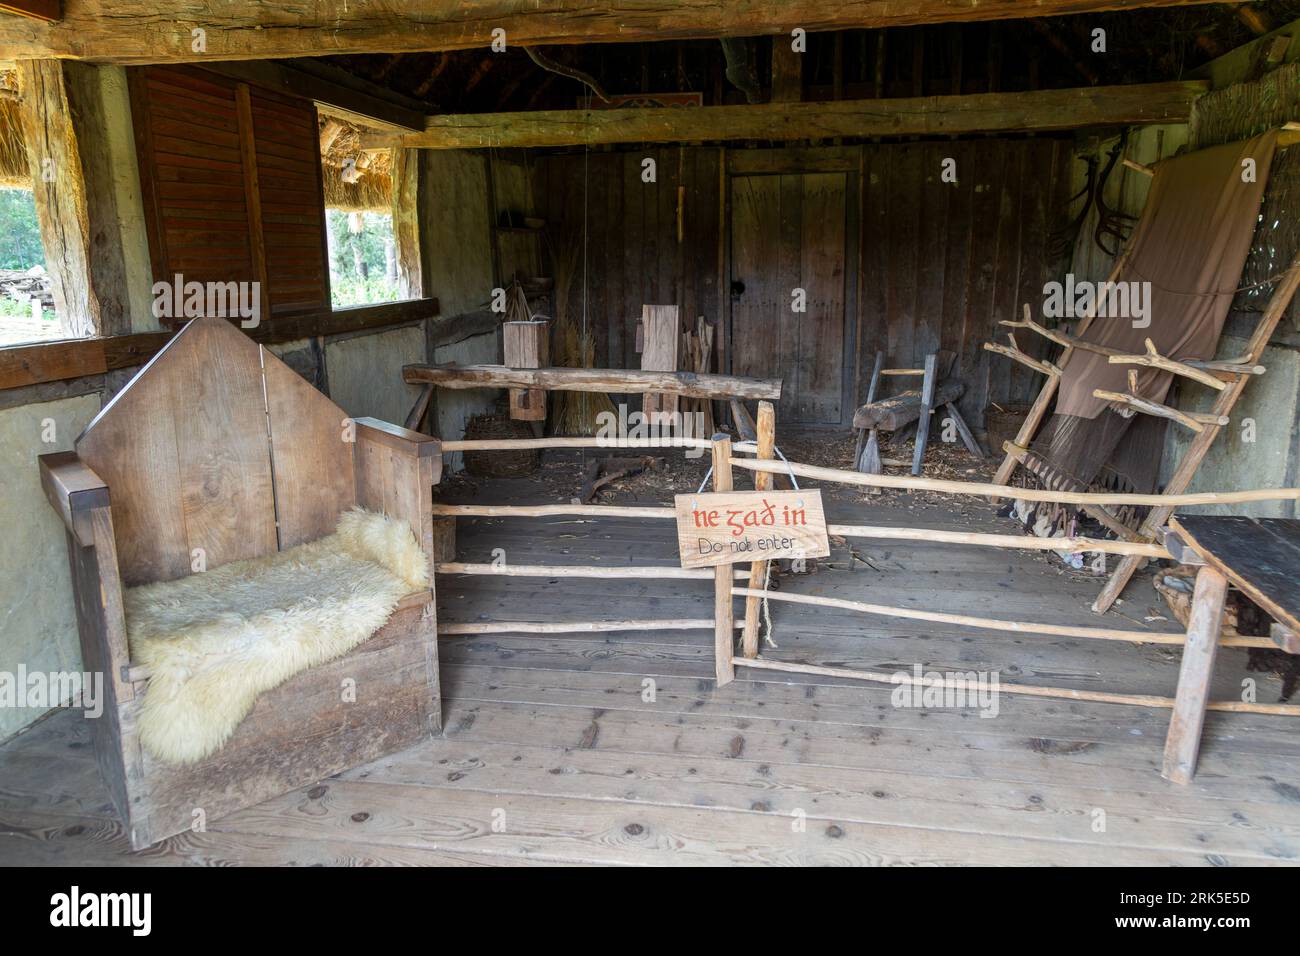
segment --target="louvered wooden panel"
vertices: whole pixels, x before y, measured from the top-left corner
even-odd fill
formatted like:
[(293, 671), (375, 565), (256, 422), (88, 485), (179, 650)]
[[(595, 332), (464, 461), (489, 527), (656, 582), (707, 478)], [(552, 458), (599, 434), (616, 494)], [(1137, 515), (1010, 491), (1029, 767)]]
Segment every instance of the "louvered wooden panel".
[(140, 165), (155, 280), (171, 281), (178, 272), (187, 281), (209, 282), (254, 281), (257, 277), (251, 248), (234, 83), (195, 69), (166, 67), (140, 70), (132, 78), (133, 108), (135, 112)]
[(132, 101), (154, 279), (170, 282), (178, 272), (189, 282), (262, 281), (269, 316), (330, 307), (321, 175), (315, 106), (308, 101), (287, 97), (192, 67), (149, 67), (131, 71)]
[(272, 315), (309, 309), (329, 309), (330, 299), (326, 263), (325, 224), (316, 112), (313, 103), (281, 96), (256, 88), (251, 89), (251, 102), (268, 281)]

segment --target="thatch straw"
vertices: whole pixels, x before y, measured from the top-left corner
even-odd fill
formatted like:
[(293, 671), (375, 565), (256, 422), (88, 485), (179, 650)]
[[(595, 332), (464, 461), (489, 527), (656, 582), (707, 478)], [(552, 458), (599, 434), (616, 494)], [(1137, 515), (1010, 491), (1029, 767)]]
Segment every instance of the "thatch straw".
[[(370, 212), (385, 214), (392, 211), (391, 151), (361, 153), (360, 138), (367, 130), (334, 116), (322, 114), (320, 122), (324, 149), (322, 155), (324, 205), (351, 213)], [(358, 177), (355, 182), (346, 182), (342, 176), (349, 162), (354, 163)]]
[(19, 188), (30, 189), (32, 185), (29, 163), (25, 145), (25, 138), (17, 99), (7, 94), (16, 88), (16, 83), (11, 73), (0, 74), (0, 188)]

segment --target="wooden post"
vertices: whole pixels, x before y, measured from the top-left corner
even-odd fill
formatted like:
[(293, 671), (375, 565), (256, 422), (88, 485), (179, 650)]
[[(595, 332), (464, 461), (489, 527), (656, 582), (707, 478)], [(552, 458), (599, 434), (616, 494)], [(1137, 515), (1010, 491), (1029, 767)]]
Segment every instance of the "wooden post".
[(913, 476), (919, 476), (922, 471), (923, 458), (928, 441), (932, 413), (935, 402), (935, 391), (937, 383), (937, 353), (931, 353), (925, 358), (920, 417), (918, 421), (914, 449), (912, 472)]
[[(764, 401), (759, 403), (757, 427), (757, 459), (770, 459), (774, 456), (775, 440), (775, 417), (774, 406), (769, 402)], [(746, 598), (746, 603), (742, 643), (742, 656), (753, 659), (758, 653), (758, 637), (760, 598), (751, 596)], [(763, 589), (767, 566), (766, 561), (754, 561), (750, 567), (749, 589)], [(756, 472), (754, 481), (756, 491), (771, 489), (773, 474), (764, 472)]]
[[(22, 60), (17, 67), (22, 96), (17, 105), (28, 156), (34, 204), (58, 320), (65, 337), (74, 338), (130, 332), (129, 307), (125, 305), (126, 280), (121, 251), (113, 242), (96, 242), (96, 227), (104, 237), (109, 226), (116, 226), (116, 208), (107, 206), (109, 190), (102, 181), (105, 164), (102, 155), (82, 155), (84, 134), (91, 134), (92, 145), (102, 147), (103, 120), (102, 105), (89, 89), (94, 83), (91, 66), (68, 69), (61, 60)], [(83, 82), (70, 84), (69, 77), (79, 76)]]
[(1195, 770), (1227, 590), (1227, 579), (1211, 566), (1203, 566), (1197, 575), (1174, 705), (1165, 746), (1162, 776), (1176, 783), (1185, 784), (1191, 780)]
[[(732, 564), (721, 564), (715, 568), (715, 600), (714, 615), (715, 637), (715, 673), (718, 686), (722, 686), (734, 680), (734, 667), (732, 661), (734, 650), (734, 629), (732, 587)], [(713, 488), (715, 492), (727, 492), (733, 489), (730, 439), (724, 435), (715, 435), (712, 444)]]
[(392, 153), (391, 171), (392, 195), (391, 201), (392, 217), (392, 229), (396, 246), (397, 278), (400, 298), (420, 298), (424, 295), (419, 230), (418, 188), (420, 153), (414, 150), (394, 149)]
[[(680, 320), (677, 306), (661, 305), (643, 305), (641, 365), (642, 370), (653, 371), (677, 371), (679, 363), (680, 333)], [(677, 413), (679, 406), (679, 396), (667, 393), (645, 393), (643, 397), (643, 413), (649, 421), (657, 413)]]
[[(507, 367), (535, 369), (550, 366), (550, 321), (544, 320), (502, 322), (503, 350), (504, 362)], [(539, 422), (545, 421), (547, 414), (547, 394), (545, 390), (533, 388), (510, 388), (509, 393), (509, 415), (512, 420)]]

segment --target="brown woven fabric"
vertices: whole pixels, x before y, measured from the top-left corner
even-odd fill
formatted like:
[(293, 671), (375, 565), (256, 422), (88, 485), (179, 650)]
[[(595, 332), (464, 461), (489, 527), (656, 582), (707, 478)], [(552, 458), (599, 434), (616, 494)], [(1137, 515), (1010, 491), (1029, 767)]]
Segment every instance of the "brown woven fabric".
[[(1213, 356), (1252, 241), (1277, 139), (1276, 129), (1249, 140), (1206, 149), (1158, 163), (1152, 187), (1116, 282), (1150, 282), (1150, 326), (1136, 329), (1130, 317), (1095, 318), (1082, 339), (1128, 353), (1143, 353), (1145, 339), (1151, 338), (1161, 354), (1180, 359), (1205, 359)], [(1109, 404), (1093, 396), (1094, 389), (1128, 392), (1128, 366), (1108, 363), (1106, 356), (1076, 349), (1064, 363), (1056, 413), (1093, 419)], [(1162, 402), (1172, 380), (1172, 373), (1138, 368), (1138, 396)], [(1254, 181), (1243, 182), (1243, 160), (1255, 160)]]

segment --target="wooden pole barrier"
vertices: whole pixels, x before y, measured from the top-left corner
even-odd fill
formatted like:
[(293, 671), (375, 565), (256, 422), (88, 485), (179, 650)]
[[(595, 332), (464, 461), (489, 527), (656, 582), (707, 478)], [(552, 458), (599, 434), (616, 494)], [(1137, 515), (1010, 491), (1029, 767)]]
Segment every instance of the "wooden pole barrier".
[(438, 629), (439, 636), (504, 633), (535, 633), (539, 634), (658, 630), (712, 630), (716, 623), (711, 619), (628, 619), (606, 621), (584, 622), (492, 622), (440, 623)]
[(1158, 558), (1172, 558), (1167, 549), (1155, 543), (1139, 543), (1076, 537), (1040, 538), (1036, 536), (948, 531), (925, 529), (831, 524), (827, 529), (829, 534), (844, 537), (893, 540), (924, 541), (1026, 550), (1058, 551), (1070, 553), (1100, 552)]
[[(685, 569), (673, 566), (617, 567), (554, 565), (505, 565), (499, 567), (489, 563), (441, 562), (436, 565), (436, 573), (451, 575), (537, 577), (577, 577), (586, 578), (668, 580), (715, 580), (715, 574), (707, 568), (697, 569)], [(737, 570), (733, 575), (734, 580), (748, 580), (748, 572)]]
[[(781, 474), (789, 472), (798, 476), (857, 485), (994, 497), (1009, 496), (1006, 485), (878, 474), (869, 474), (781, 461), (735, 459), (732, 464), (743, 469)], [(1261, 501), (1300, 499), (1300, 488), (1265, 489), (1231, 492), (1215, 492), (1184, 494), (1152, 494), (1084, 493), (1022, 488), (1014, 490), (1012, 496), (1025, 500), (1072, 504), (1164, 506), (1169, 507), (1214, 504), (1230, 504)]]
[(675, 519), (674, 509), (669, 507), (602, 505), (541, 505), (533, 506), (511, 505), (444, 504), (434, 503), (431, 508), (434, 516), (525, 517), (575, 516)]
[[(888, 673), (770, 660), (762, 657), (751, 659), (738, 657), (733, 660), (734, 665), (780, 672), (916, 686), (966, 686), (963, 682), (945, 678), (919, 680), (905, 672)], [(999, 691), (1011, 694), (1147, 707), (1172, 708), (1175, 703), (1173, 698), (1145, 695), (1132, 695), (1005, 683), (999, 682)], [(1300, 715), (1300, 705), (1253, 703), (1238, 701), (1211, 701), (1206, 709), (1222, 712), (1251, 713), (1296, 717)]]
[[(764, 459), (772, 459), (775, 448), (775, 410), (771, 402), (759, 402), (757, 425), (757, 457)], [(756, 597), (746, 597), (742, 638), (742, 654), (749, 659), (758, 655), (758, 632), (761, 599)], [(750, 589), (762, 590), (768, 566), (766, 561), (755, 561), (751, 565), (748, 577)], [(755, 473), (755, 490), (760, 491), (771, 489), (774, 480), (770, 473)]]
[[(785, 592), (753, 591), (747, 588), (735, 588), (732, 593), (738, 596), (760, 595), (772, 600), (850, 610), (862, 613), (983, 629), (1089, 639), (1115, 640), (1135, 643), (1183, 645), (1187, 635), (1180, 633), (1166, 633), (1046, 624), (981, 618), (972, 616), (880, 605), (850, 600)], [(1270, 637), (1237, 636), (1220, 639), (1223, 646), (1272, 648), (1276, 646)]]
[[(714, 630), (715, 634), (715, 674), (718, 687), (730, 683), (734, 678), (732, 659), (734, 651), (734, 627), (731, 564), (722, 564), (715, 568)], [(729, 437), (720, 434), (714, 436), (712, 456), (713, 474), (713, 489), (716, 493), (733, 491), (732, 459), (731, 444)]]
[(701, 438), (664, 436), (657, 438), (616, 437), (612, 438), (590, 437), (556, 437), (525, 439), (481, 439), (448, 441), (441, 443), (444, 453), (451, 451), (536, 450), (551, 448), (690, 448), (711, 449), (711, 440)]

